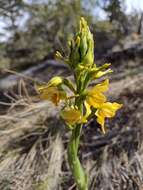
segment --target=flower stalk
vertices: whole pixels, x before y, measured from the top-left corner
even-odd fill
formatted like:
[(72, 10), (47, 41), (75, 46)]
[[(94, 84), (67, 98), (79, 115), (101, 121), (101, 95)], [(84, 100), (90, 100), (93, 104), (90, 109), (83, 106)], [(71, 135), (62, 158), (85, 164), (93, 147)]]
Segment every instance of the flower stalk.
[(74, 177), (76, 183), (79, 190), (88, 190), (88, 183), (87, 176), (79, 160), (78, 155), (78, 151), (80, 136), (81, 131), (82, 127), (82, 126), (83, 125), (79, 124), (73, 129), (72, 133), (71, 138), (68, 145), (68, 159), (70, 167), (71, 170)]
[[(90, 31), (87, 23), (84, 18), (80, 18), (79, 30), (73, 39), (69, 43), (69, 54), (64, 58), (60, 52), (56, 52), (56, 57), (61, 60), (70, 67), (74, 75), (74, 79), (75, 83), (66, 78), (58, 76), (53, 77), (46, 85), (37, 87), (39, 94), (41, 99), (50, 101), (57, 106), (59, 105), (61, 101), (64, 103), (60, 114), (66, 125), (68, 129), (72, 132), (70, 140), (69, 139), (67, 154), (68, 152), (68, 160), (70, 168), (77, 186), (78, 190), (88, 190), (88, 178), (86, 173), (80, 162), (78, 155), (79, 146), (83, 123), (84, 124), (88, 122), (92, 116), (95, 116), (97, 123), (101, 126), (101, 130), (104, 134), (106, 132), (105, 123), (105, 119), (115, 117), (116, 111), (122, 107), (122, 104), (108, 102), (106, 97), (104, 93), (108, 90), (109, 86), (109, 80), (107, 79), (98, 84), (91, 88), (89, 86), (90, 82), (108, 74), (113, 71), (109, 68), (110, 64), (105, 64), (99, 67), (98, 68), (94, 62), (94, 43), (93, 36)], [(70, 94), (66, 93), (65, 87), (69, 89)]]
[[(72, 134), (70, 140), (68, 144), (68, 159), (70, 168), (74, 177), (76, 183), (79, 190), (88, 190), (88, 180), (87, 175), (82, 166), (79, 159), (78, 155), (78, 151), (80, 139), (80, 137), (82, 129), (82, 124), (75, 124), (75, 126), (73, 130), (72, 129)], [(82, 90), (77, 88), (77, 91), (79, 94), (79, 97), (77, 97), (76, 96), (75, 103), (75, 107), (76, 105), (81, 112), (82, 113), (83, 111), (83, 103), (80, 99), (80, 92)]]

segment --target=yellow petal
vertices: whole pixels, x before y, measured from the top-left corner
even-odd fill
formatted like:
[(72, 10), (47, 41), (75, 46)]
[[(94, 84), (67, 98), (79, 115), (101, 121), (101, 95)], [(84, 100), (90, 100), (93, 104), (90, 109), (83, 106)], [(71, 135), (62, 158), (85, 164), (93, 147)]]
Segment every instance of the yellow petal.
[(81, 115), (80, 111), (73, 108), (72, 108), (68, 110), (63, 110), (61, 113), (62, 118), (66, 121), (65, 122), (69, 124), (69, 125), (73, 125), (79, 123), (83, 123), (87, 122), (86, 118)]
[(60, 100), (60, 97), (58, 93), (56, 93), (52, 95), (51, 100), (56, 106), (57, 106)]
[(102, 104), (106, 101), (106, 97), (101, 93), (99, 92), (95, 92), (97, 93), (89, 93), (86, 100), (89, 105), (94, 107), (95, 108), (99, 108), (101, 105)]
[(44, 88), (43, 86), (43, 88), (41, 87), (40, 91), (39, 89), (40, 97), (41, 99), (46, 100), (47, 99), (48, 100), (49, 98), (50, 100), (53, 95), (58, 93), (58, 91), (56, 87), (48, 87)]
[(86, 123), (87, 122), (87, 118), (84, 116), (82, 116), (79, 123)]
[(103, 104), (100, 110), (100, 114), (104, 116), (105, 117), (106, 117), (110, 118), (115, 116), (117, 110), (121, 108), (122, 106), (122, 104), (120, 104), (113, 102), (115, 103), (107, 102)]
[(101, 77), (109, 73), (110, 73), (114, 72), (110, 69), (105, 70), (107, 71), (99, 71), (95, 74), (93, 78), (96, 79)]
[(101, 126), (102, 131), (105, 135), (105, 129), (104, 125), (105, 121), (105, 117), (101, 115), (100, 114), (98, 109), (95, 114), (97, 117), (97, 121)]
[(100, 105), (100, 108), (96, 111), (95, 115), (97, 116), (97, 121), (101, 126), (103, 133), (105, 133), (104, 122), (105, 124), (105, 120), (106, 116), (108, 118), (114, 117), (115, 114), (117, 110), (121, 108), (122, 106), (122, 104), (119, 104), (115, 102), (113, 103), (109, 102), (105, 102), (107, 103), (102, 103), (104, 104)]
[(89, 105), (94, 107), (95, 108), (99, 108), (101, 105), (102, 104), (106, 101), (106, 98), (104, 94), (101, 94), (104, 92), (108, 90), (109, 86), (109, 81), (107, 78), (105, 81), (99, 84), (98, 84), (94, 87), (88, 90), (87, 95), (87, 96), (86, 100)]
[(61, 114), (66, 123), (71, 124), (69, 125), (73, 125), (76, 124), (79, 120), (81, 115), (79, 111), (74, 109), (69, 109), (71, 110), (66, 110), (62, 111), (62, 113)]
[(47, 87), (45, 88), (44, 88), (39, 91), (40, 93), (40, 98), (43, 100), (48, 100), (52, 102), (57, 106), (61, 99), (65, 99), (66, 97), (66, 96), (65, 92), (58, 90), (58, 88), (56, 87)]
[(87, 118), (91, 113), (90, 105), (85, 101), (84, 104), (86, 109), (86, 113), (84, 117)]
[(90, 90), (92, 93), (96, 92), (94, 93), (99, 92), (106, 92), (108, 90), (109, 86), (109, 79), (106, 79), (106, 80), (99, 84), (98, 84)]

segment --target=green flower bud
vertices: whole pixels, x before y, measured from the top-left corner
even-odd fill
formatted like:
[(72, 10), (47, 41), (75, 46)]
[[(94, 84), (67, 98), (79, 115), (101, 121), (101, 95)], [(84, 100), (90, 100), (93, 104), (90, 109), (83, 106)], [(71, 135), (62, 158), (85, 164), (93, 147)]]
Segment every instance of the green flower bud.
[(70, 47), (69, 63), (70, 64), (71, 68), (74, 68), (72, 69), (76, 68), (77, 63), (81, 62), (80, 61), (80, 56), (79, 51), (80, 39), (78, 35), (75, 39), (76, 40), (71, 40)]
[(94, 45), (93, 36), (90, 31), (88, 26), (87, 23), (84, 18), (81, 18), (80, 20), (80, 24), (79, 31), (76, 35), (74, 39), (70, 42), (70, 47), (69, 62), (72, 68), (75, 68), (80, 64), (88, 66), (92, 66), (94, 62)]

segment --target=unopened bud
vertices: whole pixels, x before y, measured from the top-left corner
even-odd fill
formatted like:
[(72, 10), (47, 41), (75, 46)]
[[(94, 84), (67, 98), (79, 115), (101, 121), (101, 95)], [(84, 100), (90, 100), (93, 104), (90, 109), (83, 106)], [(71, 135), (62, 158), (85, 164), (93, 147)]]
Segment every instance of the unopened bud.
[(47, 85), (49, 86), (47, 87), (53, 86), (57, 86), (61, 84), (63, 80), (61, 77), (57, 76), (54, 77), (49, 81)]
[(87, 23), (83, 17), (80, 20), (80, 24), (79, 31), (76, 36), (74, 40), (71, 41), (70, 48), (69, 62), (70, 62), (72, 68), (76, 68), (79, 64), (90, 66), (92, 66), (94, 61), (94, 44), (93, 37), (91, 33), (87, 24)]

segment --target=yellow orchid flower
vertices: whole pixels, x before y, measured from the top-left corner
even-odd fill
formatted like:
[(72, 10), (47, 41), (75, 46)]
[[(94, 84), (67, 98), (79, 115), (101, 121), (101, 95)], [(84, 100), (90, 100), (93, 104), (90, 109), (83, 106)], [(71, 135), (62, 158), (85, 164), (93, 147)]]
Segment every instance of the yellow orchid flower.
[(82, 123), (86, 123), (87, 121), (85, 117), (81, 115), (80, 111), (74, 108), (70, 108), (70, 109), (63, 110), (61, 113), (62, 118), (64, 119), (67, 124), (72, 125)]
[(99, 84), (98, 84), (94, 87), (88, 90), (87, 95), (86, 101), (88, 105), (89, 104), (91, 106), (93, 106), (95, 108), (99, 108), (101, 105), (102, 104), (106, 101), (106, 98), (104, 94), (102, 93), (108, 90), (109, 86), (109, 81), (107, 78), (105, 81)]
[(60, 101), (60, 100), (65, 99), (66, 99), (66, 95), (64, 91), (60, 90), (56, 87), (55, 86), (47, 87), (48, 86), (44, 87), (45, 86), (41, 87), (40, 86), (40, 90), (39, 88), (38, 90), (40, 94), (40, 98), (44, 100), (48, 100), (52, 102), (57, 106)]
[(98, 108), (95, 114), (97, 117), (97, 121), (101, 126), (103, 133), (105, 133), (104, 122), (105, 124), (105, 118), (108, 117), (106, 118), (111, 118), (115, 116), (117, 110), (121, 108), (122, 106), (122, 104), (119, 104), (115, 102), (114, 103), (108, 102), (104, 103), (100, 106), (99, 110)]
[(89, 71), (89, 74), (92, 80), (94, 80), (101, 77), (105, 75), (114, 72), (109, 68), (108, 67), (112, 64), (108, 63), (105, 63), (105, 64), (99, 67), (98, 67), (94, 64), (90, 69), (89, 67), (85, 68), (85, 69)]

